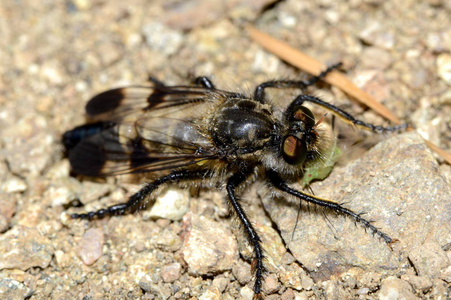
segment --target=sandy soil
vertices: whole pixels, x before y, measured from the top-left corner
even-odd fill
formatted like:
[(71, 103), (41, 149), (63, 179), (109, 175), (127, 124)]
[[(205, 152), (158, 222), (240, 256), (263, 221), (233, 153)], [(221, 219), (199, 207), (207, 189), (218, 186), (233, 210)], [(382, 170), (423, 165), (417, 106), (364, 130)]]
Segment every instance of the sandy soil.
[[(84, 122), (84, 104), (97, 93), (114, 87), (145, 83), (149, 74), (169, 84), (187, 84), (194, 76), (209, 75), (219, 88), (250, 94), (257, 84), (269, 79), (302, 78), (307, 76), (262, 49), (249, 38), (241, 26), (247, 22), (327, 64), (342, 61), (348, 76), (362, 88), (377, 98), (401, 119), (414, 124), (419, 132), (444, 149), (451, 150), (451, 6), (448, 1), (434, 0), (378, 1), (307, 1), (221, 0), (159, 1), (131, 0), (124, 4), (114, 1), (6, 1), (0, 3), (0, 291), (5, 299), (252, 299), (251, 253), (236, 225), (230, 218), (223, 193), (216, 191), (182, 192), (174, 214), (163, 218), (148, 210), (129, 215), (90, 222), (69, 220), (64, 212), (92, 210), (123, 201), (140, 187), (120, 179), (89, 180), (72, 176), (60, 142), (62, 133)], [(376, 226), (397, 240), (390, 246), (347, 219), (304, 205), (293, 235), (298, 208), (292, 199), (271, 198), (259, 185), (251, 187), (243, 198), (243, 204), (261, 234), (267, 256), (267, 270), (263, 287), (267, 299), (446, 299), (451, 297), (451, 167), (430, 152), (416, 132), (389, 138), (350, 164), (337, 167), (326, 180), (311, 185), (316, 195), (336, 200), (374, 220)], [(386, 124), (383, 119), (352, 101), (339, 91), (324, 84), (312, 92), (370, 122)], [(287, 104), (295, 95), (291, 92), (273, 94), (273, 100)], [(67, 207), (78, 199), (86, 206), (81, 208)]]

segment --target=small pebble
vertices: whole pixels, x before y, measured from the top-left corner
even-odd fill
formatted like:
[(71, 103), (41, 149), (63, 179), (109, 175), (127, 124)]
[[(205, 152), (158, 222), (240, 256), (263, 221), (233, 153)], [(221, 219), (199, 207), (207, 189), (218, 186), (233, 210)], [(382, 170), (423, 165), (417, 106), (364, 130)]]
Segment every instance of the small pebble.
[(451, 55), (447, 53), (442, 53), (444, 54), (440, 54), (437, 58), (436, 65), (437, 63), (437, 71), (440, 78), (446, 82), (446, 83), (451, 84)]
[(88, 266), (93, 264), (100, 258), (103, 253), (104, 237), (103, 231), (98, 228), (89, 228), (85, 233), (82, 238), (79, 242), (78, 246), (78, 250), (77, 252), (83, 263)]
[(189, 198), (187, 190), (173, 189), (169, 189), (162, 194), (158, 196), (148, 215), (154, 218), (162, 218), (177, 221), (181, 220), (186, 213), (188, 212), (189, 208)]
[(25, 271), (33, 267), (45, 268), (49, 265), (54, 253), (54, 250), (49, 239), (40, 234), (37, 229), (18, 225), (0, 236), (0, 251), (1, 255), (0, 264), (0, 270), (7, 269), (19, 269)]
[(251, 271), (249, 265), (241, 261), (238, 261), (232, 268), (232, 273), (241, 285), (244, 285), (251, 281), (252, 277)]
[(393, 276), (390, 276), (382, 281), (380, 289), (378, 293), (378, 300), (387, 300), (400, 299), (413, 300), (420, 299), (413, 294), (411, 286), (405, 281), (397, 278)]
[(438, 243), (434, 241), (430, 241), (423, 244), (414, 248), (409, 254), (409, 258), (415, 267), (417, 271), (419, 276), (423, 276), (436, 277), (440, 275), (441, 270), (449, 266), (450, 265), (450, 261), (446, 254), (446, 253)]
[(281, 295), (280, 299), (283, 300), (291, 300), (295, 299), (295, 295), (293, 290), (289, 288)]
[(265, 277), (262, 287), (262, 288), (265, 294), (269, 295), (277, 292), (280, 288), (280, 284), (276, 275), (272, 273)]
[(231, 269), (234, 262), (238, 260), (238, 246), (236, 240), (229, 229), (219, 223), (202, 216), (196, 215), (190, 212), (183, 219), (183, 244), (182, 249), (183, 259), (187, 262), (190, 273), (207, 275), (208, 274), (213, 274)]
[(181, 264), (176, 262), (165, 266), (161, 269), (161, 276), (164, 282), (169, 283), (171, 283), (175, 281), (180, 277), (181, 273)]

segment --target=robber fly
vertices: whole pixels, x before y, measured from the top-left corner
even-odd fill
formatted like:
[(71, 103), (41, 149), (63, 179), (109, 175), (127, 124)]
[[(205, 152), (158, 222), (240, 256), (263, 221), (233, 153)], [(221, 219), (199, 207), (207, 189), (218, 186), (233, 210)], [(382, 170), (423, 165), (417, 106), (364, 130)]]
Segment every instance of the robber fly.
[(290, 187), (304, 175), (304, 170), (322, 159), (322, 154), (328, 146), (327, 139), (311, 111), (304, 104), (309, 102), (331, 112), (348, 123), (377, 133), (400, 131), (407, 128), (407, 124), (391, 127), (376, 126), (356, 119), (345, 111), (316, 97), (306, 94), (298, 95), (284, 111), (278, 110), (266, 100), (265, 93), (266, 88), (297, 88), (303, 90), (317, 82), (341, 64), (328, 68), (319, 75), (304, 81), (279, 80), (265, 82), (257, 86), (252, 97), (238, 93), (216, 89), (213, 83), (206, 77), (198, 77), (192, 86), (168, 86), (152, 78), (152, 86), (133, 86), (106, 91), (91, 99), (85, 108), (91, 122), (64, 133), (63, 140), (72, 168), (76, 173), (89, 176), (107, 176), (134, 173), (145, 175), (150, 181), (125, 202), (92, 212), (70, 215), (75, 219), (90, 219), (124, 214), (142, 207), (160, 186), (175, 184), (203, 186), (213, 186), (225, 183), (230, 210), (240, 221), (254, 252), (253, 267), (255, 273), (254, 298), (260, 298), (264, 267), (261, 240), (241, 205), (235, 190), (241, 186), (262, 178), (272, 188), (303, 200), (351, 217), (388, 243), (392, 239), (359, 215), (335, 202), (316, 197)]

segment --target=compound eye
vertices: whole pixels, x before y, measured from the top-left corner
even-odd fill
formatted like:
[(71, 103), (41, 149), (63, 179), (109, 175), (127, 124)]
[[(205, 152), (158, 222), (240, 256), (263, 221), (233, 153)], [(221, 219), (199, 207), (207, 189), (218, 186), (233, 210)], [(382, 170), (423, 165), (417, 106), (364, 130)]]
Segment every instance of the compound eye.
[(294, 136), (288, 136), (283, 140), (282, 150), (282, 154), (284, 159), (287, 163), (292, 165), (296, 165), (300, 164), (304, 162), (307, 156), (307, 147), (305, 142), (299, 139)]
[(310, 128), (314, 126), (315, 124), (315, 119), (313, 114), (307, 107), (303, 106), (300, 106), (295, 109), (293, 117), (296, 120), (302, 121), (305, 124), (306, 128)]

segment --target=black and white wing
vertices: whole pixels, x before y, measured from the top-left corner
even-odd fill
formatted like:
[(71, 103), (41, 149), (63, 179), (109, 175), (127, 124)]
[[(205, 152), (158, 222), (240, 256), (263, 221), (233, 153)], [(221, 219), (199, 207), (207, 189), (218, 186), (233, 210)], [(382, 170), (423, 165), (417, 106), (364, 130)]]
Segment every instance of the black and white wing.
[(139, 173), (169, 170), (195, 164), (202, 164), (209, 160), (217, 159), (221, 155), (210, 139), (207, 130), (208, 116), (219, 103), (230, 97), (237, 97), (237, 94), (209, 88), (182, 86), (157, 86), (153, 87), (137, 86), (132, 86), (104, 92), (92, 98), (86, 106), (87, 113), (92, 122), (78, 127), (64, 134), (63, 141), (66, 147), (72, 168), (77, 173), (89, 176), (105, 176), (132, 173)]

